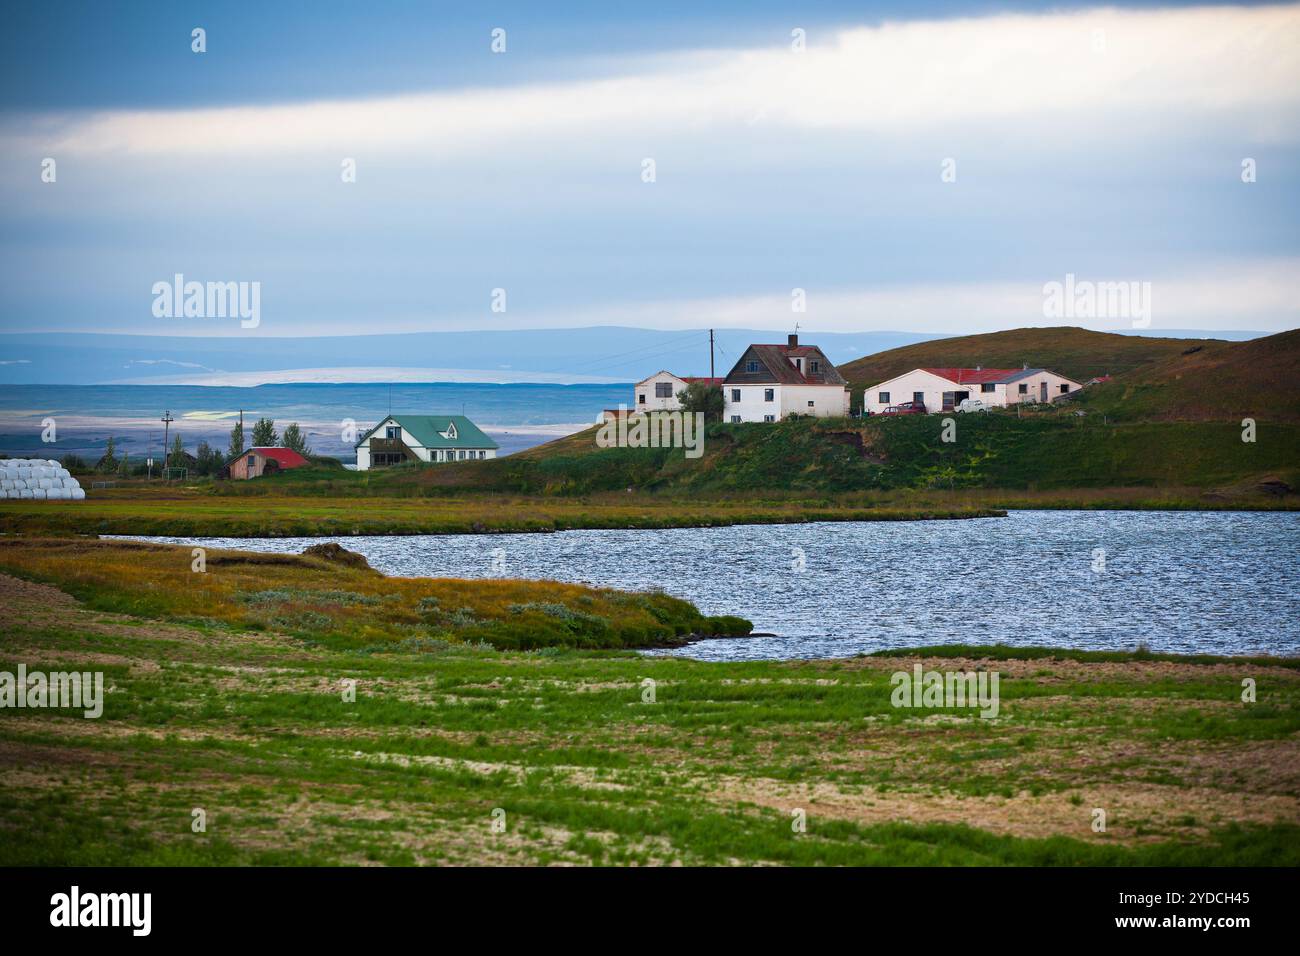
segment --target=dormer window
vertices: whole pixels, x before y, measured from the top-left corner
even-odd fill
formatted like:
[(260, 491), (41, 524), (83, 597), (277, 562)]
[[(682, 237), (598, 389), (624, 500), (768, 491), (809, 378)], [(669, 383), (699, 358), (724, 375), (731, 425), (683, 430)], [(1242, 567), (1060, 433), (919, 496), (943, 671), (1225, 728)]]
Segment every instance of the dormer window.
[(810, 373), (818, 373), (820, 370), (820, 364), (818, 360), (810, 360)]

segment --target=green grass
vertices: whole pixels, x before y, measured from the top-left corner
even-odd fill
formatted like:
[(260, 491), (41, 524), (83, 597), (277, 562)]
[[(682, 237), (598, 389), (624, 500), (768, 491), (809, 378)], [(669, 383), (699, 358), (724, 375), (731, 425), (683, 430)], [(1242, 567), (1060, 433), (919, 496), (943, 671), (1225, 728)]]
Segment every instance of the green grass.
[[(153, 568), (109, 585), (98, 562), (27, 555), (28, 570), (84, 597), (82, 605), (0, 576), (11, 625), (0, 668), (102, 670), (109, 690), (102, 719), (89, 722), (70, 711), (8, 710), (0, 713), (0, 864), (152, 865), (478, 863), (888, 865), (1300, 865), (1300, 784), (1290, 767), (1300, 723), (1300, 677), (1294, 660), (1134, 656), (980, 647), (909, 650), (939, 670), (958, 653), (1001, 671), (1001, 712), (995, 721), (940, 708), (901, 709), (890, 706), (894, 660), (885, 656), (835, 661), (711, 663), (584, 649), (500, 650), (451, 639), (416, 649), (390, 643), (377, 648), (246, 627), (248, 608), (313, 594), (338, 614), (422, 606), (414, 591), (390, 603), (387, 586), (293, 562), (257, 567), (265, 583), (217, 582), (177, 605), (149, 597)], [(509, 598), (560, 622), (582, 608), (555, 595)], [(241, 576), (252, 566), (233, 560), (209, 565), (208, 576)], [(1258, 680), (1258, 704), (1240, 702), (1240, 680)], [(1093, 807), (1107, 807), (1108, 832), (1091, 832)], [(793, 807), (807, 811), (807, 833), (791, 830)], [(194, 808), (207, 812), (207, 832), (190, 830)], [(505, 833), (491, 830), (496, 809), (505, 811)], [(344, 679), (355, 681), (355, 701), (343, 699)], [(455, 605), (444, 592), (429, 611)], [(153, 590), (179, 591), (164, 577)]]

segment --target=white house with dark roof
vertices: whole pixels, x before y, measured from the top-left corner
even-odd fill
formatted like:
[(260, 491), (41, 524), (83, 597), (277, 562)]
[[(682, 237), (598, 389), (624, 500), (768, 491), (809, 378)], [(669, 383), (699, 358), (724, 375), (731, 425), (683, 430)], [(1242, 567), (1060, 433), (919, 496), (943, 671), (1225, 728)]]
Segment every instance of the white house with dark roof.
[(730, 422), (775, 422), (795, 414), (822, 417), (846, 416), (849, 409), (849, 392), (847, 383), (819, 347), (799, 344), (797, 335), (791, 333), (786, 344), (751, 344), (722, 382), (725, 406), (723, 420)]
[(1004, 407), (1023, 402), (1049, 403), (1081, 388), (1081, 384), (1049, 370), (1039, 368), (1001, 369), (944, 367), (940, 368), (919, 368), (867, 388), (864, 393), (863, 409), (877, 415), (888, 407), (910, 402), (922, 402), (927, 412), (953, 411), (965, 398), (977, 399), (992, 407)]
[(362, 471), (412, 461), (432, 463), (495, 459), (499, 446), (464, 415), (390, 415), (365, 433), (357, 443), (357, 469)]

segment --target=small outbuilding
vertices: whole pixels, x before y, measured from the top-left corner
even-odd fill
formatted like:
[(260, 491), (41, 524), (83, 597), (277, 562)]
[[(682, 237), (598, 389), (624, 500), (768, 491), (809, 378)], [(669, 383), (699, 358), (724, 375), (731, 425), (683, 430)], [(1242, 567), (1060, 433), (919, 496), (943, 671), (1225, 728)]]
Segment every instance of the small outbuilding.
[(294, 450), (283, 447), (255, 447), (247, 450), (230, 462), (229, 469), (231, 479), (249, 479), (261, 476), (268, 471), (275, 471), (300, 467), (310, 464), (308, 460)]

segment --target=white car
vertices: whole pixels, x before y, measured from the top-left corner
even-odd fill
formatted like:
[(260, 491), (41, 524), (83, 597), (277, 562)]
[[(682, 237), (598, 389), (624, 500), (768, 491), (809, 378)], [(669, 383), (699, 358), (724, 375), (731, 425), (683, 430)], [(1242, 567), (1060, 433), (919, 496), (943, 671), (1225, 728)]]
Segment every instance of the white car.
[(961, 413), (978, 412), (989, 412), (990, 406), (978, 399), (973, 399), (969, 398), (960, 402), (956, 407), (956, 411)]

